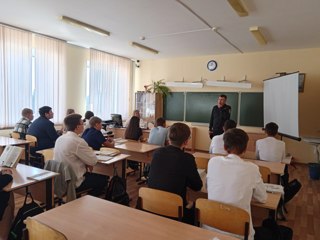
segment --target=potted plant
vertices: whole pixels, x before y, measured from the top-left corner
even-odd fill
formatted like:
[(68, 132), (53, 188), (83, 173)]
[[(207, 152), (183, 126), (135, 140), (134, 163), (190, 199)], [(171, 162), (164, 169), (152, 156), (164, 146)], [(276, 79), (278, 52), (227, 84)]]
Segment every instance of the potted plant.
[(164, 79), (163, 79), (156, 81), (152, 81), (152, 84), (146, 85), (144, 87), (146, 92), (155, 93), (160, 93), (164, 95), (162, 96), (167, 96), (169, 94), (170, 90), (165, 84)]

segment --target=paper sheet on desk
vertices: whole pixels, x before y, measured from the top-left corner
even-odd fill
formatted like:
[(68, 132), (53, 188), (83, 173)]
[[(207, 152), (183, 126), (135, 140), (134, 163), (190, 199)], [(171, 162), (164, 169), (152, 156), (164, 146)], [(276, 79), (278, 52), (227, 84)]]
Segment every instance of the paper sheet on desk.
[(98, 155), (97, 158), (99, 161), (100, 162), (105, 162), (111, 160), (113, 157), (112, 156)]
[(264, 183), (265, 187), (266, 187), (266, 191), (272, 193), (281, 193), (283, 195), (284, 193), (283, 186), (275, 184)]

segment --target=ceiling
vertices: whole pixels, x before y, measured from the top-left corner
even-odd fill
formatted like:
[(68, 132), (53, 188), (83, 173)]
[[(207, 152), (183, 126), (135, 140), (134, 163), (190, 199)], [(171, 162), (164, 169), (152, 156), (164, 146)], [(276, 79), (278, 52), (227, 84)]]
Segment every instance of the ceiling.
[[(218, 28), (216, 30), (240, 50), (235, 48), (182, 5), (175, 0), (50, 0), (9, 0), (1, 2), (0, 15), (0, 22), (50, 36), (73, 42), (79, 45), (93, 48), (134, 59), (152, 59), (193, 56), (251, 52), (306, 48), (320, 48), (320, 0), (279, 0), (275, 1), (257, 0), (242, 0), (250, 14), (246, 17), (239, 17), (226, 0), (180, 0), (212, 27)], [(64, 23), (59, 19), (63, 15), (67, 16), (111, 32), (110, 37), (104, 37), (69, 24)], [(253, 26), (260, 26), (268, 42), (266, 45), (259, 45), (248, 29)], [(153, 54), (130, 45), (132, 40), (157, 50), (160, 54)], [(140, 39), (145, 36), (145, 40)]]

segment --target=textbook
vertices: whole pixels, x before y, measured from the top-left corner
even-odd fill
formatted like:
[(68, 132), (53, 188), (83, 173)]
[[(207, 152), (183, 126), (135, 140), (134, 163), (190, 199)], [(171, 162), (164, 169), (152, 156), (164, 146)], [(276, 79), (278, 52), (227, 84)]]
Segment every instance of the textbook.
[(0, 157), (0, 165), (4, 167), (15, 168), (17, 164), (21, 157), (24, 148), (19, 147), (15, 146), (6, 146)]

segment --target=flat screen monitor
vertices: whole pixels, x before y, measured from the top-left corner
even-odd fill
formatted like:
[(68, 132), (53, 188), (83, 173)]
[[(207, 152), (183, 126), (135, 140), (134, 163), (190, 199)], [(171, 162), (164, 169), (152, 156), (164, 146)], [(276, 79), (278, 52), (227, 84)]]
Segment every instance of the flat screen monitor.
[(121, 114), (111, 114), (111, 118), (114, 123), (114, 127), (120, 128), (123, 127), (122, 121), (122, 117)]

